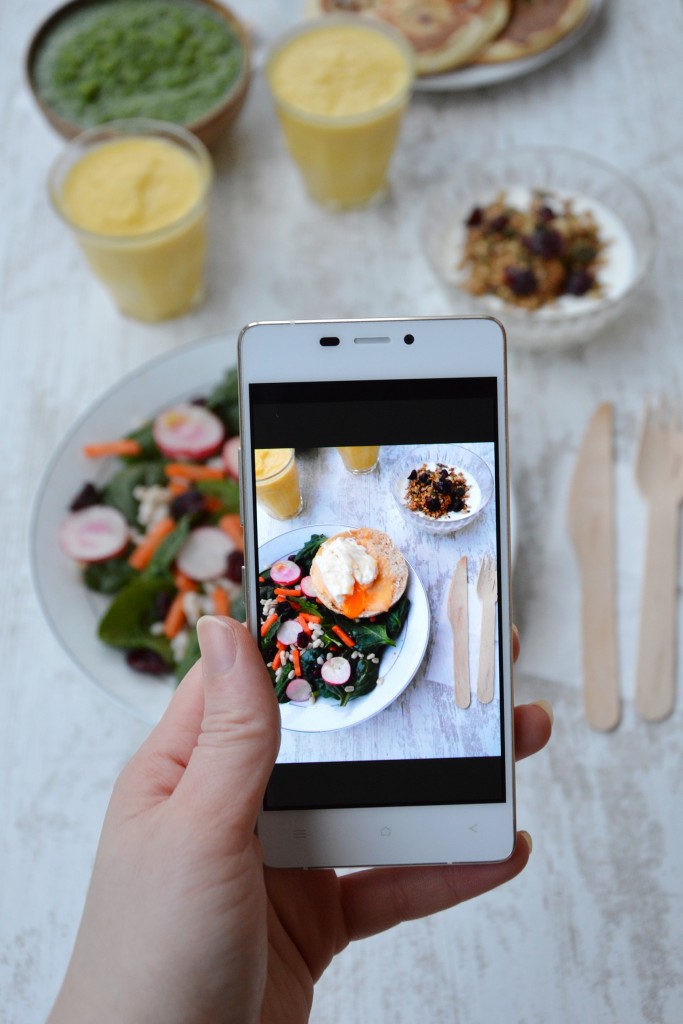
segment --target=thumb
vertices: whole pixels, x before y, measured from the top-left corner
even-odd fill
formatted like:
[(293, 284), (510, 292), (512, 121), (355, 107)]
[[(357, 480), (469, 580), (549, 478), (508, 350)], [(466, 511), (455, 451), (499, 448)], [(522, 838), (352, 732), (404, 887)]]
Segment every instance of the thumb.
[(204, 711), (199, 735), (176, 793), (179, 799), (186, 800), (201, 824), (218, 824), (221, 829), (237, 830), (234, 836), (238, 843), (251, 836), (278, 750), (280, 726), (279, 712), (271, 681), (257, 646), (247, 629), (241, 624), (226, 618), (204, 616), (197, 624), (204, 694)]

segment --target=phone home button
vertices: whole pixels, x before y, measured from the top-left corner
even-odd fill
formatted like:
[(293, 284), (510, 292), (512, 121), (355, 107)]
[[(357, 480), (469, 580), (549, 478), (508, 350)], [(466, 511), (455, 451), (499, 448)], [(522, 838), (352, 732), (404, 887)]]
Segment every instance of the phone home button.
[(385, 826), (380, 829), (380, 837), (390, 837), (392, 834), (392, 830), (389, 826)]

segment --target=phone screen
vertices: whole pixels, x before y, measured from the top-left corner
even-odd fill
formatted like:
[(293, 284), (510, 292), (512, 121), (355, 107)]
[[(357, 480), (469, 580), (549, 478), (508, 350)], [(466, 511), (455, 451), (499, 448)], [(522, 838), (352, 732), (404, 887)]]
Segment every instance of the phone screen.
[(506, 801), (504, 705), (499, 644), (503, 615), (496, 591), (501, 559), (498, 390), (503, 385), (495, 376), (451, 379), (264, 383), (248, 385), (252, 470), (252, 499), (255, 507), (260, 648), (281, 706), (283, 743), (265, 797), (265, 810), (483, 803)]

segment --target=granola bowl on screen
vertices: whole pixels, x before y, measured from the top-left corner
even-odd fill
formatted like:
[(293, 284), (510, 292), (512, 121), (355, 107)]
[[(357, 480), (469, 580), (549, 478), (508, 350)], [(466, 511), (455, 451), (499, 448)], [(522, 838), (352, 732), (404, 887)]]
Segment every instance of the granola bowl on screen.
[(494, 486), (492, 473), (484, 459), (466, 446), (453, 444), (434, 446), (427, 445), (414, 448), (399, 459), (394, 467), (392, 479), (393, 498), (404, 516), (417, 527), (438, 534), (452, 533), (470, 524), (484, 509), (492, 497)]
[(456, 302), (454, 312), (492, 315), (503, 321), (512, 346), (551, 350), (562, 346), (587, 342), (622, 315), (652, 265), (655, 248), (655, 227), (649, 204), (641, 192), (624, 174), (593, 158), (559, 147), (527, 146), (497, 154), (458, 168), (457, 174), (434, 189), (428, 199), (422, 225), (423, 248), (432, 267)]

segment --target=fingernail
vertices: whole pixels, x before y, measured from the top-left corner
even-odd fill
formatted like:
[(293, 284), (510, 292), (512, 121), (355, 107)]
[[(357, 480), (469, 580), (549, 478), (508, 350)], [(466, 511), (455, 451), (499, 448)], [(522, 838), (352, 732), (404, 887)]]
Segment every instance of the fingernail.
[(526, 831), (522, 830), (520, 834), (524, 839), (528, 847), (529, 853), (531, 853), (533, 848), (532, 839), (530, 834)]
[(542, 699), (534, 702), (535, 705), (540, 707), (546, 712), (550, 719), (552, 724), (554, 721), (554, 714), (552, 706), (548, 701)]
[(212, 676), (222, 674), (230, 670), (234, 664), (236, 653), (236, 642), (232, 626), (227, 622), (212, 616), (202, 616), (197, 623), (197, 631), (202, 660), (202, 669), (204, 676)]

